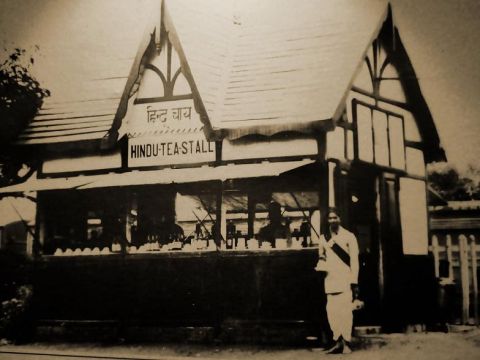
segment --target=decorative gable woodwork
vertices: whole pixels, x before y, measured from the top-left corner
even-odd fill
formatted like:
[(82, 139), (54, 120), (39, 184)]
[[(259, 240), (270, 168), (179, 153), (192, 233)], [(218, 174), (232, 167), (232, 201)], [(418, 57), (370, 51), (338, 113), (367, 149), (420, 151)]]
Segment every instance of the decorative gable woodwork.
[(191, 88), (187, 80), (184, 75), (178, 53), (172, 45), (165, 30), (163, 30), (161, 37), (161, 45), (158, 52), (152, 52), (145, 67), (136, 95), (134, 104), (140, 104), (167, 101), (190, 99), (193, 97)]

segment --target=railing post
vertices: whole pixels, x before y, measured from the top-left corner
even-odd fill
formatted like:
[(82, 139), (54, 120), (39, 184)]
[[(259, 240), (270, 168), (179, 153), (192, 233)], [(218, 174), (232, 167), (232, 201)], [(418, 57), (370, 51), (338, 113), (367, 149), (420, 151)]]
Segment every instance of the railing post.
[(471, 257), (472, 274), (473, 288), (473, 305), (474, 317), (475, 325), (479, 326), (478, 301), (478, 288), (477, 267), (476, 240), (474, 235), (470, 235)]
[(468, 254), (468, 250), (467, 237), (463, 234), (459, 236), (459, 251), (460, 265), (461, 277), (462, 299), (462, 323), (467, 324), (469, 320), (469, 273)]
[(450, 234), (446, 235), (446, 251), (448, 266), (448, 276), (449, 280), (453, 280), (454, 279), (453, 268), (453, 263), (452, 244), (452, 238)]

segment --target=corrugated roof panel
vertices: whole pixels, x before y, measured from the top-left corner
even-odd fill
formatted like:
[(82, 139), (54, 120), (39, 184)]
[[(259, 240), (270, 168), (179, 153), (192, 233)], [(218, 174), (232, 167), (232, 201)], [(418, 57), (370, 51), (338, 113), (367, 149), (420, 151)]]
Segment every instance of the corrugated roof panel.
[(167, 21), (167, 27), (172, 27), (177, 35), (184, 54), (191, 72), (200, 97), (206, 108), (208, 114), (211, 118), (216, 110), (223, 88), (226, 67), (229, 61), (229, 49), (232, 33), (233, 0), (206, 0), (199, 2), (194, 2), (186, 0), (165, 1), (165, 13)]
[[(183, 0), (167, 1), (173, 27), (177, 33), (192, 75), (206, 108), (211, 125), (215, 129), (227, 130), (227, 137), (232, 138), (252, 133), (269, 134), (290, 129), (308, 128), (300, 123), (331, 119), (335, 116), (365, 51), (378, 32), (386, 14), (387, 7), (385, 1), (369, 0), (352, 1), (348, 0), (301, 0), (297, 1), (279, 0), (265, 0), (260, 2), (253, 0), (231, 1), (203, 0), (201, 5)], [(205, 53), (214, 55), (205, 65)], [(193, 21), (194, 18), (202, 18), (201, 22)]]
[[(44, 132), (50, 132), (54, 130), (65, 130), (69, 129), (73, 130), (78, 129), (84, 129), (96, 127), (110, 126), (112, 122), (113, 116), (108, 116), (106, 117), (102, 117), (106, 120), (85, 121), (85, 118), (81, 119), (83, 121), (74, 123), (68, 122), (62, 125), (62, 123), (43, 126), (37, 126), (31, 127), (27, 129), (23, 132), (23, 135), (32, 134), (36, 134)], [(96, 117), (92, 119), (97, 119)]]
[[(252, 133), (268, 135), (285, 130), (307, 130), (309, 123), (330, 119), (338, 112), (356, 69), (379, 29), (387, 10), (385, 1), (381, 0), (227, 0), (165, 0), (164, 25), (193, 79), (196, 90), (205, 107), (210, 123), (214, 130), (226, 130), (227, 137), (232, 138)], [(89, 5), (78, 4), (78, 11), (69, 19), (57, 19), (50, 24), (51, 30), (63, 29), (59, 41), (44, 48), (45, 56), (51, 59), (60, 58), (63, 64), (55, 79), (61, 86), (53, 86), (52, 95), (18, 142), (25, 144), (59, 142), (62, 134), (69, 139), (98, 139), (104, 136), (103, 129), (107, 124), (106, 119), (117, 111), (143, 32), (131, 24), (143, 23), (153, 25), (148, 18), (156, 7), (146, 0), (145, 9), (138, 9), (139, 4), (123, 3), (122, 19), (102, 16), (108, 13), (109, 6), (100, 6), (98, 16), (78, 18), (78, 14), (91, 13)], [(92, 41), (90, 35), (78, 34), (77, 22), (85, 22), (99, 36)], [(130, 34), (119, 35), (124, 27), (129, 27)], [(133, 11), (127, 11), (127, 6), (132, 6)]]
[(36, 145), (47, 144), (64, 143), (80, 141), (92, 140), (96, 140), (100, 139), (106, 135), (106, 131), (102, 130), (102, 131), (89, 132), (85, 133), (81, 133), (70, 135), (55, 136), (43, 138), (23, 139), (19, 140), (18, 143), (24, 145)]
[(109, 99), (107, 100), (101, 100), (61, 103), (45, 102), (47, 107), (40, 111), (38, 115), (31, 122), (17, 139), (17, 144), (21, 144), (26, 145), (65, 142), (62, 136), (70, 139), (74, 138), (78, 141), (83, 140), (93, 140), (103, 138), (111, 126), (120, 100), (118, 99)]
[(25, 139), (34, 139), (55, 137), (62, 136), (79, 135), (84, 134), (88, 134), (96, 132), (102, 132), (106, 133), (110, 127), (110, 123), (109, 125), (97, 126), (92, 126), (84, 128), (69, 129), (63, 130), (55, 130), (43, 132), (25, 133), (20, 136), (20, 140)]

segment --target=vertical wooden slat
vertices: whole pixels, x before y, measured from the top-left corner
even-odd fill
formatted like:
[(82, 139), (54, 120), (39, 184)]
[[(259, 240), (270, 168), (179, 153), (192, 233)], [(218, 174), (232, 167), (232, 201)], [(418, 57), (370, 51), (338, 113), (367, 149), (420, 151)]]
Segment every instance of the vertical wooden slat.
[(439, 256), (439, 248), (438, 239), (436, 235), (433, 235), (432, 238), (432, 251), (434, 259), (434, 265), (435, 277), (438, 278), (439, 276), (439, 265), (440, 261)]
[(460, 263), (461, 277), (462, 299), (462, 323), (467, 325), (469, 318), (469, 273), (468, 254), (468, 250), (467, 237), (464, 235), (459, 235), (459, 253)]
[(479, 325), (478, 302), (478, 287), (477, 268), (477, 264), (476, 243), (476, 239), (474, 235), (470, 235), (471, 260), (472, 270), (473, 293), (473, 305), (474, 317), (475, 325)]
[(446, 252), (448, 264), (448, 276), (450, 280), (453, 280), (454, 279), (453, 268), (453, 263), (452, 244), (452, 238), (450, 234), (449, 234), (447, 235), (446, 236)]

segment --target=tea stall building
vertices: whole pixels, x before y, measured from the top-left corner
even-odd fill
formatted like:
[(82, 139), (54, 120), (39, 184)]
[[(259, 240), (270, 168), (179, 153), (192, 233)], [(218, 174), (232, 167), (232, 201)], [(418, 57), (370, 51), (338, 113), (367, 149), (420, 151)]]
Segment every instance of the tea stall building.
[[(295, 324), (313, 328), (321, 322), (321, 279), (314, 271), (319, 235), (324, 231), (327, 208), (338, 207), (345, 227), (357, 234), (361, 253), (360, 288), (368, 306), (357, 316), (356, 323), (389, 325), (407, 322), (425, 322), (432, 268), (428, 256), (428, 232), (425, 163), (444, 158), (435, 127), (388, 6), (382, 2), (284, 2), (280, 9), (268, 0), (254, 6), (251, 2), (202, 1), (200, 6), (188, 1), (163, 1), (146, 36), (133, 47), (124, 46), (125, 58), (131, 58), (130, 71), (117, 74), (122, 88), (110, 86), (112, 78), (97, 74), (98, 84), (86, 98), (57, 103), (53, 94), (14, 145), (38, 150), (42, 160), (36, 174), (26, 182), (1, 189), (3, 195), (37, 192), (36, 240), (33, 250), (37, 267), (35, 285), (38, 320), (118, 321), (127, 326), (210, 326), (217, 329), (245, 323), (266, 324)], [(272, 201), (280, 205), (282, 223), (290, 232), (268, 241), (261, 235)]]

